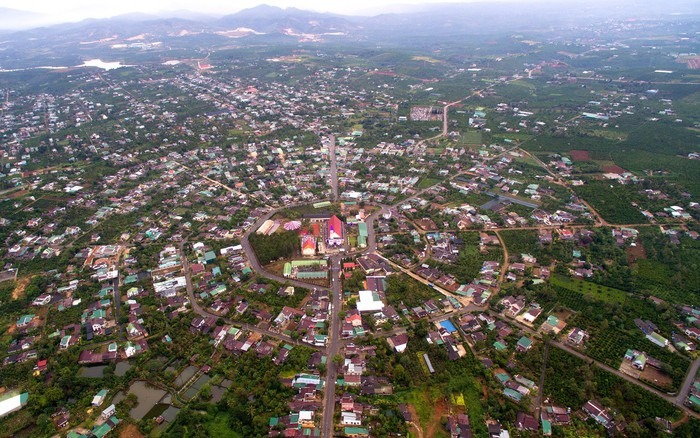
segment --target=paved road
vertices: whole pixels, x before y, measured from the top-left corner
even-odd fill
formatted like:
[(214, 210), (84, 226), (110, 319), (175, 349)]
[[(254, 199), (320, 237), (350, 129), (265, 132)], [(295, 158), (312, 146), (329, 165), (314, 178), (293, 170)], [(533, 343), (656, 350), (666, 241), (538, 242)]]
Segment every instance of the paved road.
[(339, 353), (341, 344), (340, 339), (340, 319), (339, 315), (342, 308), (342, 291), (341, 282), (339, 278), (341, 271), (341, 257), (337, 255), (331, 257), (331, 307), (328, 342), (326, 349), (327, 362), (326, 378), (324, 391), (323, 410), (322, 416), (323, 418), (321, 437), (332, 437), (334, 428), (335, 390), (336, 379), (338, 374), (338, 370), (333, 359)]
[(503, 284), (505, 276), (509, 266), (509, 253), (505, 242), (502, 238), (497, 230), (495, 230), (495, 234), (499, 241), (503, 250), (504, 258), (501, 268), (501, 273), (500, 273), (498, 282), (499, 286)]
[(700, 357), (694, 360), (689, 368), (688, 372), (676, 398), (676, 404), (684, 404), (691, 386), (693, 383), (700, 367)]
[(332, 201), (337, 202), (339, 198), (338, 187), (337, 165), (336, 146), (336, 138), (332, 134), (329, 138), (329, 151), (331, 180), (332, 196)]
[[(119, 274), (118, 276), (112, 280), (112, 285), (114, 292), (113, 292), (115, 308), (114, 313), (114, 319), (118, 322), (120, 318), (121, 306), (121, 298), (119, 290), (120, 285), (119, 282)], [(123, 342), (125, 339), (125, 329), (122, 329), (122, 326), (118, 323), (116, 328), (118, 340)]]
[(548, 357), (549, 344), (547, 341), (544, 345), (543, 358), (541, 373), (538, 386), (538, 395), (535, 402), (536, 415), (535, 416), (536, 418), (540, 418), (541, 409), (544, 390), (545, 379), (546, 369), (546, 365)]

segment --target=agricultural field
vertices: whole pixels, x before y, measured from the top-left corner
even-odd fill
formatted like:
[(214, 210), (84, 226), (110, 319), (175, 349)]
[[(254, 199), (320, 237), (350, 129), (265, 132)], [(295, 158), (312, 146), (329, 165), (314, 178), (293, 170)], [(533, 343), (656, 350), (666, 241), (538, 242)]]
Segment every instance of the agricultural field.
[(626, 292), (616, 289), (581, 280), (574, 279), (560, 275), (553, 275), (549, 282), (554, 286), (577, 292), (596, 300), (608, 303), (617, 303), (621, 304), (626, 300), (627, 294)]
[(584, 361), (557, 348), (550, 348), (549, 353), (544, 391), (545, 395), (552, 398), (555, 402), (576, 409), (580, 408), (589, 399), (602, 400), (610, 407), (618, 410), (626, 420), (641, 420), (649, 418), (661, 417), (673, 421), (679, 419), (682, 415), (679, 409), (657, 396), (597, 367), (591, 367)]
[(642, 215), (638, 208), (634, 207), (632, 203), (638, 201), (638, 196), (629, 187), (620, 185), (616, 182), (595, 180), (590, 180), (584, 185), (573, 188), (578, 195), (590, 203), (593, 208), (602, 216), (602, 218), (612, 224), (629, 224), (648, 223), (647, 219)]
[(474, 130), (468, 130), (470, 131), (463, 132), (459, 140), (459, 145), (482, 145), (482, 132)]

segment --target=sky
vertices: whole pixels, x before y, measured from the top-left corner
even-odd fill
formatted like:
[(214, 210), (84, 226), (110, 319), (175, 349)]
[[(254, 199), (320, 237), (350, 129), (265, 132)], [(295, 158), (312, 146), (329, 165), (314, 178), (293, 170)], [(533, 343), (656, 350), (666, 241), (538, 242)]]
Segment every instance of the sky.
[[(425, 0), (352, 0), (348, 1), (330, 0), (237, 0), (233, 1), (219, 0), (122, 0), (105, 2), (92, 0), (34, 0), (30, 1), (10, 0), (0, 0), (0, 7), (4, 7), (59, 16), (63, 19), (69, 18), (73, 21), (86, 18), (103, 18), (133, 12), (155, 13), (162, 11), (190, 10), (203, 13), (220, 14), (233, 13), (239, 10), (255, 6), (262, 3), (275, 6), (286, 7), (293, 7), (323, 12), (370, 15), (378, 14), (394, 8), (397, 4), (416, 4), (433, 3), (437, 1)], [(494, 2), (506, 0), (439, 0), (440, 3), (464, 3), (478, 1)]]

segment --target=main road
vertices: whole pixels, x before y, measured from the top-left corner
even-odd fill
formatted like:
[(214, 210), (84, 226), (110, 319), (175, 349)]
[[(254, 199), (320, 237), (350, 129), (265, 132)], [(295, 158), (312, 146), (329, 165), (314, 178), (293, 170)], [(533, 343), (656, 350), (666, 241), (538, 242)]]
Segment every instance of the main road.
[(336, 364), (335, 358), (338, 354), (340, 349), (340, 314), (342, 302), (342, 289), (340, 280), (341, 268), (341, 258), (338, 254), (330, 257), (331, 265), (331, 302), (329, 332), (328, 342), (326, 350), (327, 364), (323, 404), (322, 437), (332, 437), (334, 428), (335, 386), (338, 373), (338, 365), (342, 366), (342, 364)]
[(334, 135), (329, 135), (329, 151), (331, 180), (332, 196), (332, 201), (337, 202), (339, 198), (338, 187), (339, 186), (337, 174), (337, 168), (336, 145), (336, 139)]

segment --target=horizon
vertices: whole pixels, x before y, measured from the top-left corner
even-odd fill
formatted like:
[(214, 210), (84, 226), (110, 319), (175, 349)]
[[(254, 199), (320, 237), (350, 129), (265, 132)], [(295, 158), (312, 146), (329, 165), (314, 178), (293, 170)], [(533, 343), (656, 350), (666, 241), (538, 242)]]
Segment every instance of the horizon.
[[(441, 0), (437, 3), (426, 0), (360, 0), (350, 3), (328, 3), (317, 0), (241, 0), (234, 5), (223, 4), (218, 0), (202, 0), (195, 7), (191, 2), (183, 0), (168, 1), (164, 0), (154, 0), (146, 3), (135, 0), (125, 0), (119, 3), (97, 4), (90, 0), (66, 0), (62, 2), (51, 2), (47, 0), (39, 0), (28, 4), (20, 3), (16, 0), (0, 0), (0, 8), (7, 8), (29, 16), (23, 17), (13, 17), (5, 24), (0, 20), (0, 28), (10, 30), (82, 21), (92, 19), (105, 19), (134, 14), (152, 15), (156, 17), (178, 16), (187, 13), (198, 15), (217, 17), (234, 14), (244, 10), (266, 5), (284, 9), (293, 8), (315, 12), (351, 16), (362, 16), (369, 17), (387, 13), (402, 13), (414, 11), (418, 8), (449, 4), (536, 4), (551, 3), (554, 8), (573, 4), (591, 3), (583, 0)], [(687, 0), (671, 0), (672, 4), (687, 3)], [(647, 6), (643, 1), (639, 6)], [(630, 2), (638, 0), (619, 0)], [(603, 2), (607, 5), (611, 2)]]
[[(111, 18), (117, 16), (133, 14), (164, 15), (180, 12), (191, 12), (205, 15), (220, 16), (234, 14), (243, 10), (265, 5), (286, 9), (293, 8), (323, 13), (347, 15), (375, 15), (391, 11), (397, 11), (423, 5), (427, 6), (436, 4), (425, 0), (360, 0), (350, 3), (327, 3), (316, 0), (269, 0), (265, 1), (247, 0), (238, 1), (235, 5), (223, 4), (217, 0), (202, 0), (194, 8), (192, 2), (180, 0), (171, 1), (157, 0), (146, 3), (133, 0), (126, 0), (115, 4), (105, 5), (95, 5), (93, 1), (81, 0), (69, 0), (58, 3), (43, 0), (29, 4), (19, 4), (15, 0), (10, 1), (0, 1), (0, 7), (41, 15), (54, 17), (56, 21), (70, 19), (74, 21), (89, 19)], [(456, 4), (479, 3), (507, 3), (540, 2), (544, 0), (439, 0), (443, 4), (452, 3)]]

